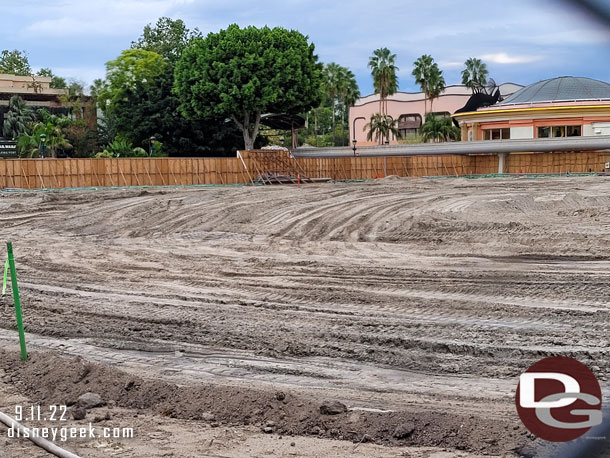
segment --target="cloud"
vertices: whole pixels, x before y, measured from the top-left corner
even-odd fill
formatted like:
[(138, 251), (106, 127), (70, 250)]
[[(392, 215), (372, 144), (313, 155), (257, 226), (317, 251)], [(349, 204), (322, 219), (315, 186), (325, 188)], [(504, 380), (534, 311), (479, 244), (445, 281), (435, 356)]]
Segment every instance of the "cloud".
[(464, 62), (452, 61), (439, 61), (438, 63), (439, 67), (444, 68), (459, 68), (464, 66)]
[(161, 16), (170, 16), (179, 8), (192, 4), (195, 0), (155, 0), (151, 1), (137, 0), (110, 0), (94, 2), (85, 2), (74, 0), (66, 0), (53, 4), (53, 8), (41, 5), (33, 21), (23, 29), (28, 36), (45, 37), (77, 37), (134, 35), (134, 31), (141, 30), (142, 26), (154, 21)]
[(518, 64), (529, 63), (539, 61), (543, 59), (543, 56), (525, 55), (510, 55), (504, 52), (486, 54), (482, 56), (483, 60), (494, 63), (499, 64)]

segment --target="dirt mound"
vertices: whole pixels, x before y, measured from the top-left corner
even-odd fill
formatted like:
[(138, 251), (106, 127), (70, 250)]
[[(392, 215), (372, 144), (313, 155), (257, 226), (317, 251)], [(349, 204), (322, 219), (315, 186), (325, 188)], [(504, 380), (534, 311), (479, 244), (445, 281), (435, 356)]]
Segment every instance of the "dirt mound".
[(0, 366), (13, 383), (36, 402), (46, 405), (60, 404), (75, 405), (80, 395), (91, 392), (101, 395), (104, 402), (113, 401), (120, 407), (142, 409), (174, 418), (204, 421), (219, 424), (254, 425), (282, 435), (310, 435), (389, 445), (408, 445), (445, 447), (476, 452), (493, 453), (519, 449), (529, 441), (526, 431), (513, 422), (500, 420), (482, 422), (474, 417), (427, 411), (417, 412), (399, 410), (392, 412), (377, 412), (339, 409), (329, 410), (329, 406), (341, 403), (310, 399), (289, 391), (276, 391), (213, 385), (185, 386), (145, 380), (109, 367), (90, 363), (80, 358), (69, 359), (50, 354), (31, 354), (28, 362), (22, 362), (15, 354), (0, 350)]

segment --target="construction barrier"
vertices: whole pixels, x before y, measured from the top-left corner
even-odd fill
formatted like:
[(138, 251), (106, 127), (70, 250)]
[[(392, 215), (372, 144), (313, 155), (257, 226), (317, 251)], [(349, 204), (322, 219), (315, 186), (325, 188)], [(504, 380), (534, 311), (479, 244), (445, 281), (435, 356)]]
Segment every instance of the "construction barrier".
[[(372, 179), (389, 175), (395, 175), (408, 177), (492, 174), (498, 172), (498, 157), (494, 155), (462, 155), (387, 157), (299, 158), (292, 158), (287, 151), (256, 150), (240, 153), (234, 158), (147, 158), (27, 159), (0, 159), (0, 188), (42, 189), (47, 188), (141, 186), (222, 185), (259, 182), (274, 182), (269, 177), (284, 175), (303, 179), (326, 178), (336, 180)], [(506, 159), (506, 172), (531, 174), (604, 171), (606, 163), (610, 161), (610, 152), (570, 152), (566, 153), (512, 153)]]

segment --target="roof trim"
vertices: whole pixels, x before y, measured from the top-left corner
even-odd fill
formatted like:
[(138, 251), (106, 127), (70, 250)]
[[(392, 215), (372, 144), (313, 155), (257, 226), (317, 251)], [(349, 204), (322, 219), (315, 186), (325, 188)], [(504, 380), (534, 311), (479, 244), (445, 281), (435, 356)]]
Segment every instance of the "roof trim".
[(468, 112), (458, 113), (451, 115), (454, 117), (461, 117), (466, 116), (494, 114), (503, 113), (512, 113), (536, 111), (568, 110), (585, 109), (605, 109), (610, 110), (610, 105), (578, 105), (576, 106), (566, 106), (544, 107), (511, 108)]

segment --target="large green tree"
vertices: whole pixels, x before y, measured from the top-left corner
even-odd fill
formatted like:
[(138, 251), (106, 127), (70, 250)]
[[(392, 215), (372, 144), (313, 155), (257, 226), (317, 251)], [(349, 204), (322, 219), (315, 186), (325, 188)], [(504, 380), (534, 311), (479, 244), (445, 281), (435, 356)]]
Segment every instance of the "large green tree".
[(142, 34), (136, 41), (132, 42), (132, 49), (140, 49), (157, 53), (170, 62), (174, 62), (178, 60), (192, 39), (201, 35), (198, 29), (191, 31), (188, 29), (183, 21), (179, 19), (175, 20), (167, 17), (160, 17), (155, 25), (149, 24), (145, 26)]
[(181, 101), (181, 110), (187, 117), (208, 119), (222, 117), (230, 117), (242, 132), (245, 149), (252, 149), (259, 131), (261, 115), (265, 113), (301, 113), (319, 105), (321, 98), (322, 65), (317, 62), (313, 44), (309, 44), (306, 37), (297, 31), (291, 31), (278, 27), (272, 29), (267, 27), (259, 28), (252, 26), (243, 29), (234, 24), (217, 33), (211, 33), (205, 38), (195, 38), (184, 51), (176, 66), (174, 88)]
[(163, 73), (167, 64), (160, 55), (154, 52), (138, 49), (123, 50), (119, 57), (106, 63), (106, 84), (102, 85), (98, 96), (102, 110), (106, 113), (112, 112), (116, 104), (125, 98), (126, 91), (133, 90), (140, 84), (145, 84), (152, 81)]
[(141, 65), (135, 78), (126, 78), (121, 72), (134, 77), (131, 67), (119, 66), (123, 69), (119, 73), (113, 65), (105, 80), (95, 80), (90, 89), (92, 96), (97, 98), (104, 109), (104, 116), (99, 120), (98, 131), (100, 135), (99, 143), (111, 145), (118, 138), (128, 142), (137, 147), (148, 149), (152, 138), (163, 145), (163, 152), (172, 156), (192, 156), (213, 155), (218, 156), (234, 153), (243, 143), (241, 132), (227, 116), (205, 119), (186, 119), (179, 109), (180, 101), (177, 95), (173, 93), (175, 64), (190, 41), (201, 34), (197, 30), (189, 31), (181, 20), (161, 18), (156, 23), (147, 25), (138, 39), (132, 43), (131, 52), (136, 51), (138, 57), (155, 56), (150, 69), (147, 65)]
[(219, 156), (234, 153), (243, 142), (240, 131), (232, 121), (225, 122), (226, 118), (215, 118), (204, 121), (199, 119), (185, 119), (179, 110), (180, 100), (172, 93), (173, 81), (173, 68), (168, 66), (164, 73), (148, 84), (137, 84), (135, 88), (126, 90), (123, 98), (114, 105), (113, 119), (123, 136), (129, 139), (134, 145), (147, 148), (152, 136), (163, 143), (163, 151), (171, 156), (199, 156), (212, 155)]
[(0, 73), (12, 74), (22, 76), (27, 76), (32, 74), (32, 72), (27, 55), (25, 51), (14, 50), (10, 51), (5, 49), (0, 53)]
[[(433, 58), (429, 55), (423, 55), (414, 62), (414, 67), (412, 74), (415, 78), (416, 84), (420, 85), (422, 92), (424, 92), (426, 99), (430, 99), (430, 111), (432, 111), (432, 104), (434, 99), (439, 97), (446, 88), (446, 84), (442, 72)], [(424, 100), (425, 105), (424, 110), (427, 114), (426, 100)]]
[(465, 68), (462, 72), (462, 84), (470, 88), (474, 93), (475, 88), (485, 86), (487, 82), (488, 71), (485, 63), (483, 63), (479, 58), (468, 58), (465, 63)]

